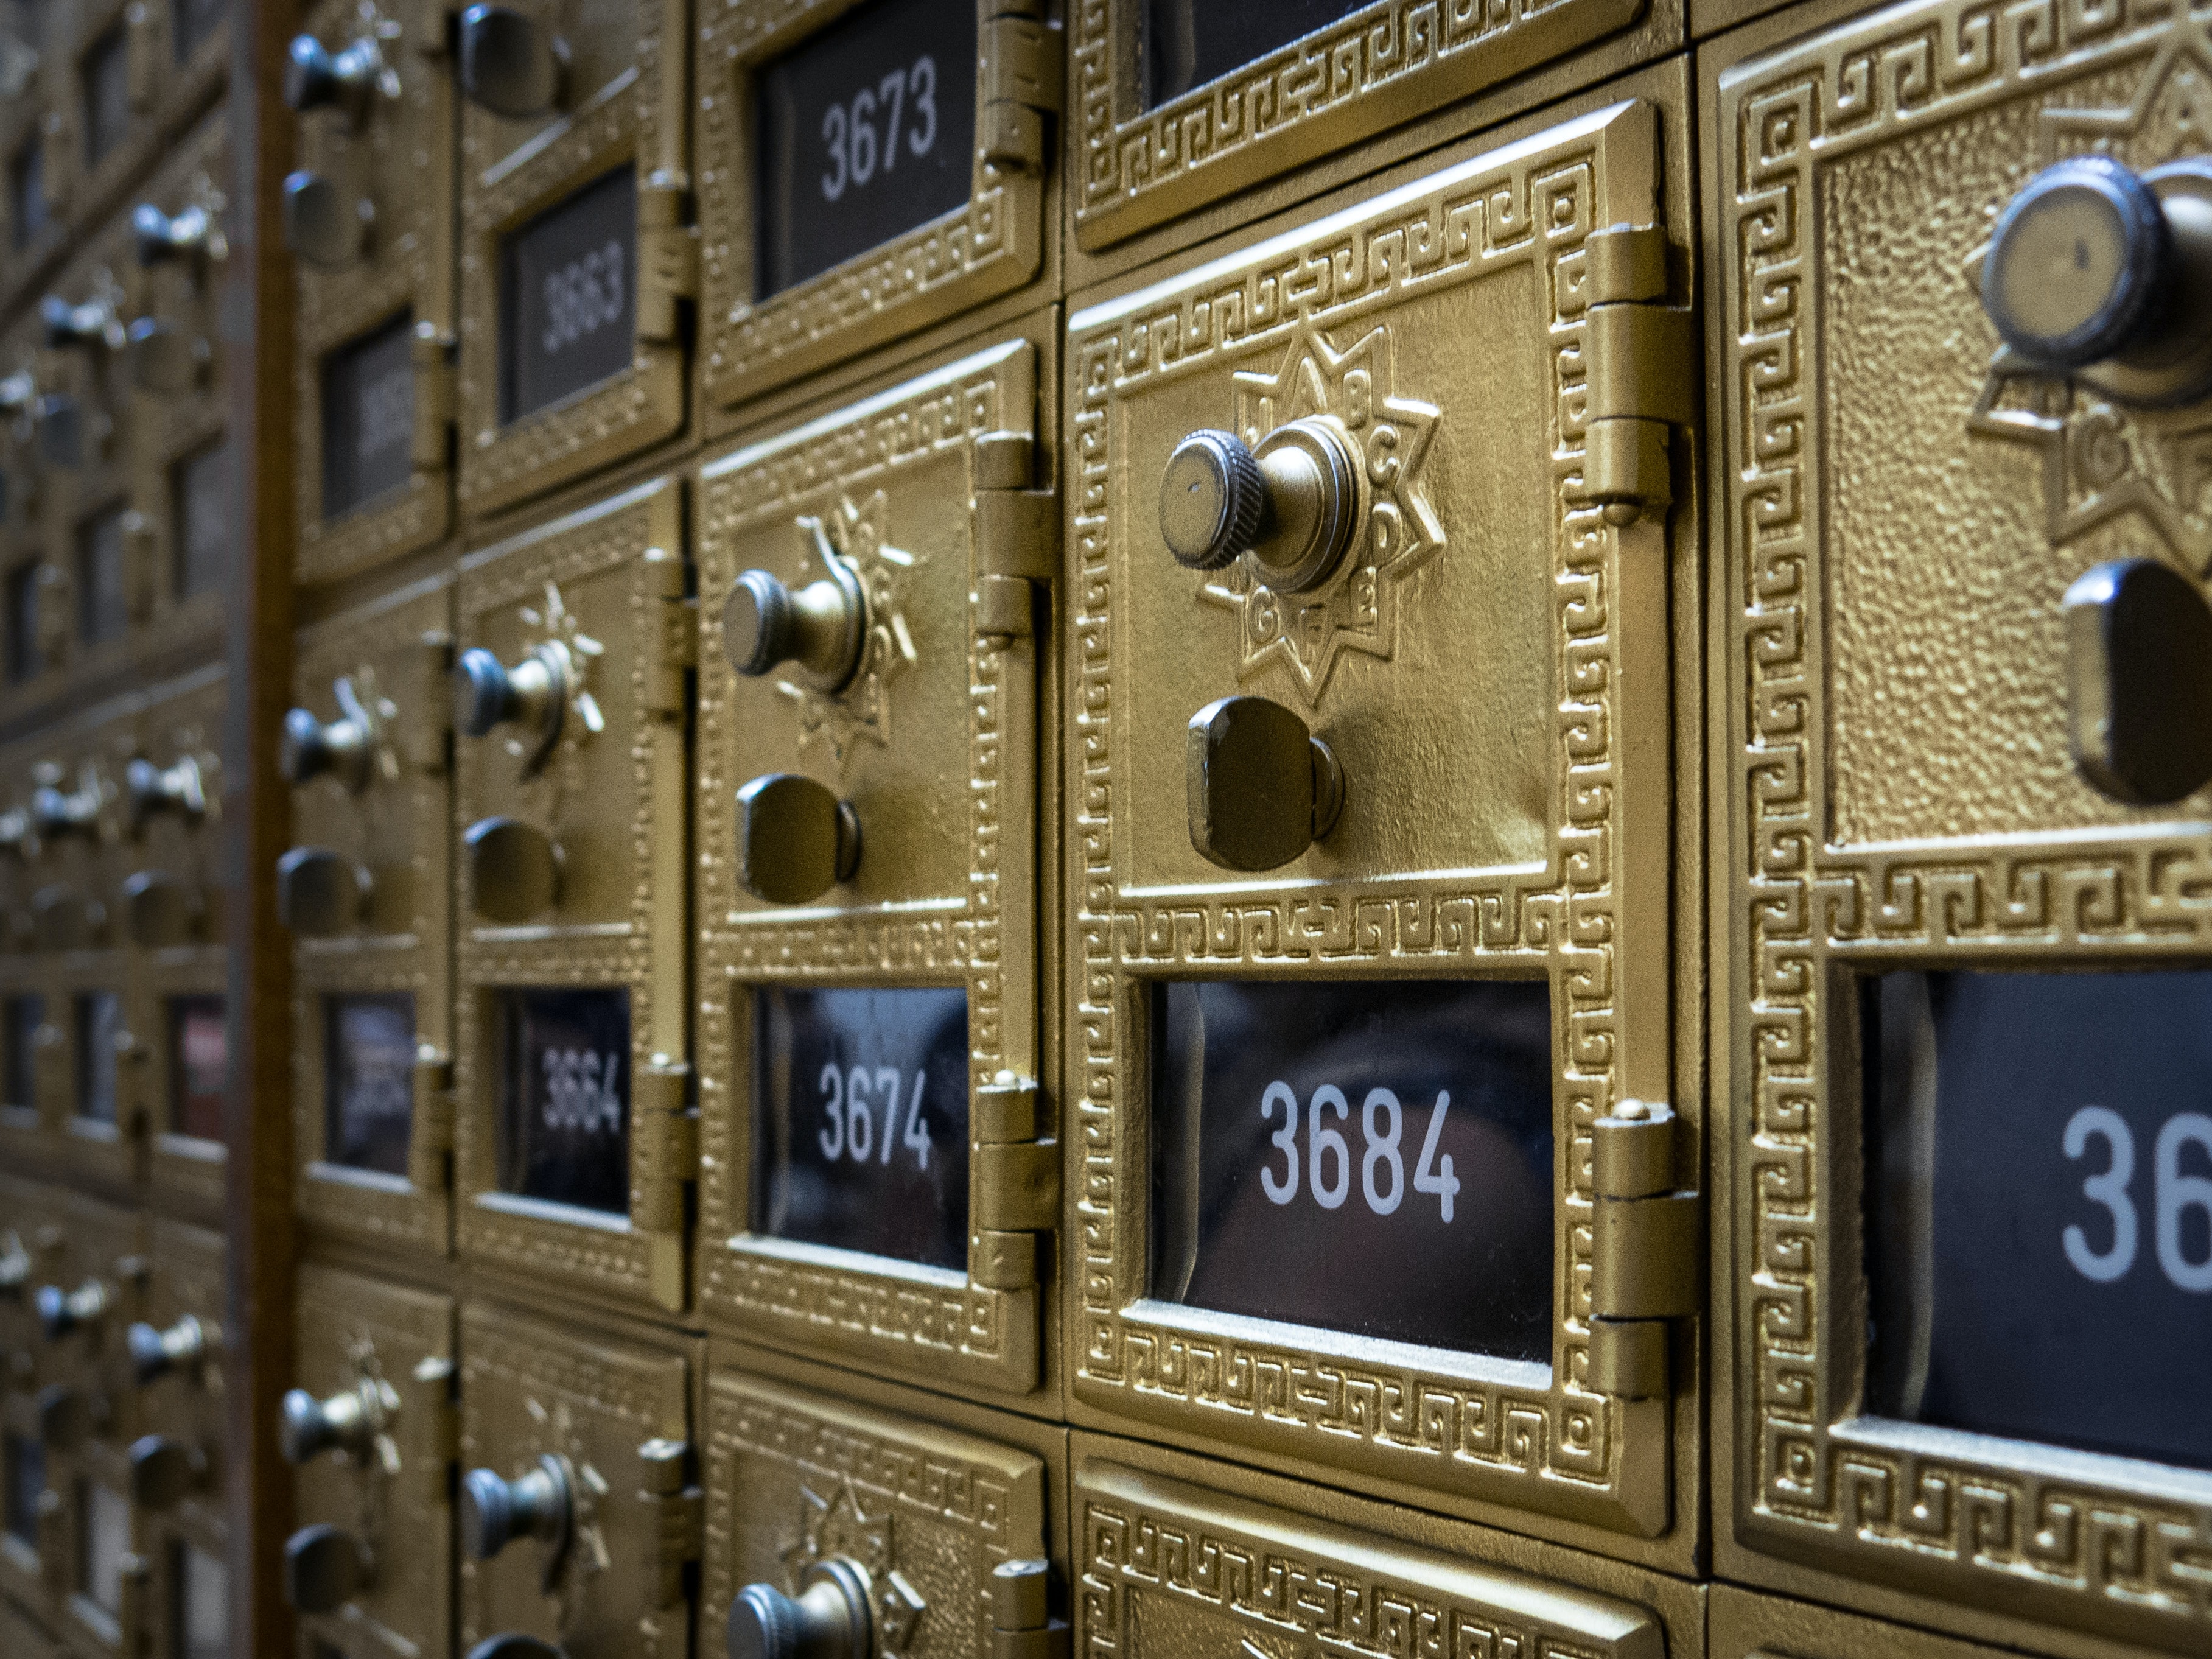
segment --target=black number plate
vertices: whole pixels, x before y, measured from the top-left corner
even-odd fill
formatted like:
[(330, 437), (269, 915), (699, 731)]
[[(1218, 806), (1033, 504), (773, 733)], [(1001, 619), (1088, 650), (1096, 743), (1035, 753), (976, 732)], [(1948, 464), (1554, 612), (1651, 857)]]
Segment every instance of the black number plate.
[(1875, 1413), (2024, 1439), (2212, 1468), (2212, 1418), (2204, 1396), (2212, 1335), (2212, 972), (2047, 973), (1889, 973), (1864, 981), (1861, 1002), (1866, 1073), (1868, 1261), (1873, 1312), (1868, 1403)]
[(762, 69), (757, 77), (756, 296), (764, 299), (965, 204), (972, 191), (977, 9), (966, 0), (872, 0)]
[(599, 384), (630, 366), (635, 355), (637, 209), (636, 172), (626, 164), (534, 219), (506, 240), (501, 252), (501, 418), (506, 422), (537, 412)]
[(1526, 1360), (1549, 1360), (1553, 1325), (1553, 1192), (1550, 999), (1545, 982), (1254, 983), (1164, 983), (1154, 994), (1152, 1295), (1165, 1301), (1384, 1339)]
[(404, 485), (410, 476), (416, 389), (412, 362), (412, 313), (403, 313), (390, 323), (329, 355), (324, 365), (321, 397), (323, 514), (333, 520)]
[(172, 1542), (171, 1577), (173, 1596), (172, 1628), (177, 1632), (176, 1659), (223, 1659), (232, 1652), (228, 1624), (228, 1571), (225, 1561), (180, 1540)]
[(628, 1211), (630, 1073), (629, 1005), (628, 990), (531, 988), (504, 993), (498, 1181), (504, 1191), (549, 1202), (617, 1213)]
[(38, 1547), (38, 1517), (40, 1500), (46, 1486), (44, 1443), (33, 1437), (8, 1431), (0, 1440), (0, 1455), (4, 1455), (5, 1532), (34, 1550)]
[(34, 558), (11, 567), (7, 576), (7, 673), (11, 683), (21, 684), (34, 678), (43, 669), (40, 617), (40, 565)]
[(343, 1166), (399, 1176), (408, 1174), (413, 1103), (415, 1024), (413, 998), (406, 994), (335, 995), (325, 1004), (325, 1161)]
[(1139, 36), (1140, 77), (1147, 107), (1157, 106), (1221, 77), (1360, 9), (1369, 0), (1146, 0)]
[(231, 448), (228, 440), (218, 440), (191, 453), (177, 464), (173, 477), (175, 568), (173, 577), (177, 594), (184, 599), (222, 590), (228, 585), (235, 525), (242, 506), (235, 490)]
[(173, 0), (172, 14), (174, 54), (179, 64), (187, 63), (195, 51), (222, 21), (226, 9), (226, 0)]
[(960, 989), (774, 990), (756, 994), (754, 1230), (759, 1233), (933, 1266), (965, 1269), (969, 1212), (969, 1114), (966, 994)]
[(48, 203), (44, 184), (44, 152), (42, 142), (34, 128), (33, 135), (20, 146), (9, 162), (9, 183), (10, 211), (9, 240), (13, 251), (21, 252), (31, 246), (48, 228)]
[(118, 24), (100, 38), (87, 53), (82, 64), (82, 95), (85, 115), (84, 140), (87, 163), (95, 167), (116, 149), (128, 132), (131, 109), (127, 39), (124, 27)]
[(217, 994), (173, 997), (168, 1000), (170, 1127), (176, 1134), (219, 1141), (223, 1136), (223, 1105), (228, 1078), (225, 999)]
[(127, 629), (125, 507), (118, 504), (99, 514), (80, 527), (78, 553), (79, 636), (86, 645), (97, 645), (120, 638)]
[(106, 991), (80, 993), (76, 999), (76, 1116), (95, 1121), (114, 1123), (118, 1117), (118, 1057), (115, 1041), (123, 1024), (121, 1000), (116, 993)]
[(0, 1030), (0, 1042), (4, 1042), (4, 1054), (0, 1054), (0, 1063), (4, 1069), (5, 1104), (21, 1108), (31, 1108), (37, 1104), (36, 1039), (45, 1017), (44, 998), (35, 994), (18, 994), (4, 1000), (4, 1030)]

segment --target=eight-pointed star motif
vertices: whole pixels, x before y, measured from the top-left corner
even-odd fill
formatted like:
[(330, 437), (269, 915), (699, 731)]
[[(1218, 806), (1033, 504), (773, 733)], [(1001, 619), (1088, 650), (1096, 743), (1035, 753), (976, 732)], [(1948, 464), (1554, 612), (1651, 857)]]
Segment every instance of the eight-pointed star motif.
[(844, 1481), (831, 1498), (824, 1498), (810, 1486), (802, 1486), (800, 1535), (781, 1553), (789, 1594), (799, 1594), (806, 1569), (830, 1556), (843, 1556), (864, 1568), (869, 1581), (878, 1650), (885, 1659), (896, 1659), (907, 1650), (927, 1605), (914, 1584), (894, 1566), (892, 1519), (889, 1512), (867, 1515), (849, 1481)]
[(858, 505), (842, 496), (823, 517), (800, 516), (796, 521), (805, 550), (798, 586), (827, 574), (830, 560), (841, 561), (857, 578), (866, 597), (868, 626), (853, 678), (837, 692), (825, 692), (789, 678), (778, 681), (777, 690), (798, 706), (801, 750), (817, 738), (826, 743), (842, 769), (856, 742), (863, 738), (884, 746), (890, 743), (890, 708), (885, 685), (915, 662), (917, 653), (902, 607), (908, 581), (923, 560), (890, 544), (886, 526), (889, 498), (879, 489)]

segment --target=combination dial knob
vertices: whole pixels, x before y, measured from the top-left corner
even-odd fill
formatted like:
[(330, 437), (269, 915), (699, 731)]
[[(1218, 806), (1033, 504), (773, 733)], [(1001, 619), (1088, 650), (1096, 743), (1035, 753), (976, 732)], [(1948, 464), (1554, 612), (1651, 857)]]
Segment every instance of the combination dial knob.
[(794, 591), (766, 569), (748, 569), (735, 578), (723, 604), (722, 650), (733, 669), (741, 675), (759, 678), (787, 663), (815, 690), (833, 694), (850, 681), (861, 659), (866, 639), (867, 613), (864, 591), (856, 574), (843, 560), (828, 553), (822, 560), (829, 574)]
[(44, 1336), (48, 1342), (58, 1342), (76, 1332), (96, 1324), (106, 1316), (113, 1303), (113, 1293), (103, 1280), (89, 1278), (71, 1291), (55, 1285), (41, 1285), (35, 1293), (33, 1307)]
[(1162, 477), (1159, 528), (1170, 554), (1186, 568), (1216, 570), (1249, 552), (1267, 585), (1281, 592), (1305, 592), (1322, 586), (1334, 573), (1354, 539), (1367, 507), (1364, 477), (1354, 442), (1340, 423), (1328, 416), (1308, 416), (1277, 428), (1250, 448), (1231, 433), (1209, 428), (1193, 433), (1174, 448)]
[(535, 1538), (558, 1547), (567, 1538), (573, 1507), (570, 1480), (564, 1462), (550, 1454), (541, 1456), (537, 1466), (511, 1480), (486, 1468), (473, 1468), (462, 1479), (459, 1524), (464, 1552), (476, 1560), (491, 1560), (518, 1538)]
[(112, 303), (101, 297), (75, 305), (57, 295), (49, 295), (41, 299), (40, 309), (46, 343), (52, 348), (120, 349), (125, 342), (125, 330)]
[(324, 775), (333, 776), (350, 790), (360, 790), (369, 781), (373, 755), (372, 737), (364, 722), (349, 714), (325, 723), (307, 708), (294, 708), (285, 716), (279, 744), (278, 770), (286, 781), (296, 787)]
[(172, 216), (154, 203), (143, 203), (134, 210), (131, 222), (136, 259), (142, 267), (222, 256), (221, 236), (212, 216), (203, 205), (192, 204)]
[(462, 15), (459, 35), (460, 83), (465, 96), (493, 114), (520, 120), (549, 113), (564, 100), (571, 53), (566, 41), (533, 19), (512, 7), (480, 3), (469, 7)]
[(287, 1462), (299, 1466), (329, 1450), (358, 1457), (367, 1451), (398, 1408), (397, 1391), (381, 1380), (366, 1380), (358, 1386), (321, 1400), (303, 1389), (289, 1390), (282, 1402), (279, 1430), (280, 1450)]
[(491, 652), (479, 647), (464, 652), (454, 666), (454, 717), (457, 728), (466, 737), (484, 737), (505, 724), (517, 724), (534, 731), (544, 743), (557, 734), (563, 716), (568, 690), (566, 669), (559, 656), (549, 651), (533, 651), (511, 668)]
[(133, 757), (125, 768), (125, 793), (128, 830), (134, 838), (142, 834), (148, 822), (157, 814), (169, 811), (195, 821), (205, 814), (208, 798), (202, 769), (197, 757), (188, 754), (165, 768), (143, 757)]
[(801, 1582), (801, 1592), (796, 1599), (763, 1582), (744, 1585), (735, 1596), (726, 1622), (726, 1651), (729, 1659), (867, 1659), (872, 1651), (869, 1584), (864, 1568), (842, 1556), (831, 1556), (808, 1567)]

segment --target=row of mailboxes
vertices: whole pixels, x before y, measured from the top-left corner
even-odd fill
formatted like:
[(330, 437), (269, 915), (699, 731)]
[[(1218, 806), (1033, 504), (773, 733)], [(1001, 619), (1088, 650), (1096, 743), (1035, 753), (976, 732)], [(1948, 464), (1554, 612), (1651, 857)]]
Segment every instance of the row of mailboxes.
[(0, 1339), (7, 1346), (0, 1388), (0, 1463), (4, 1463), (4, 1527), (0, 1527), (0, 1589), (85, 1654), (126, 1659), (155, 1640), (155, 1651), (197, 1659), (228, 1653), (226, 1526), (223, 1512), (222, 1314), (225, 1293), (222, 1239), (199, 1229), (9, 1178), (0, 1182)]

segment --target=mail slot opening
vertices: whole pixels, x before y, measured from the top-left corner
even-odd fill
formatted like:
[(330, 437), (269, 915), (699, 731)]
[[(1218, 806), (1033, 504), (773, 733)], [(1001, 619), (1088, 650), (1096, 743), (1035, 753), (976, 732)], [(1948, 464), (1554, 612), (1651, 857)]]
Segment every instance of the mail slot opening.
[(1553, 1035), (1547, 981), (1273, 982), (1217, 981), (1160, 982), (1152, 988), (1151, 1295), (1158, 1301), (1526, 1362), (1550, 1360), (1553, 1323)]
[(127, 1498), (101, 1480), (81, 1479), (77, 1485), (78, 1510), (77, 1590), (112, 1617), (121, 1612), (123, 1583), (131, 1548), (131, 1513)]
[(111, 1124), (118, 1121), (120, 1055), (117, 1042), (124, 1028), (121, 998), (112, 991), (95, 990), (78, 994), (74, 1002), (76, 1067), (76, 1115), (84, 1120)]
[(126, 586), (126, 504), (118, 501), (86, 520), (79, 528), (77, 552), (78, 622), (80, 640), (88, 646), (101, 645), (122, 637), (129, 625)]
[(496, 1180), (504, 1192), (546, 1202), (620, 1214), (629, 1210), (631, 1063), (629, 994), (626, 989), (526, 988), (498, 993), (500, 1037)]
[(797, 990), (777, 988), (754, 994), (754, 1232), (940, 1267), (964, 1269), (967, 1261), (969, 1131), (967, 998), (964, 989), (945, 988)]
[(2212, 1415), (2205, 1411), (2204, 1376), (2212, 1348), (2212, 970), (2032, 972), (1964, 969), (1869, 973), (1858, 984), (1865, 1142), (1865, 1252), (1870, 1310), (1867, 1406), (1875, 1415), (2197, 1467), (2212, 1467)]
[(635, 167), (626, 162), (523, 225), (507, 238), (501, 250), (499, 410), (502, 423), (538, 412), (592, 387), (630, 367), (635, 355), (636, 327), (637, 177)]
[(4, 1456), (4, 1525), (6, 1533), (27, 1547), (37, 1548), (39, 1506), (47, 1483), (44, 1445), (34, 1438), (9, 1431), (0, 1444), (0, 1456)]
[(173, 1650), (178, 1659), (222, 1659), (229, 1653), (227, 1571), (222, 1560), (181, 1540), (172, 1542), (169, 1577), (171, 1590), (170, 1627), (174, 1633)]
[(397, 1176), (407, 1176), (413, 1111), (413, 1068), (415, 1052), (415, 1008), (411, 994), (333, 994), (325, 1001), (325, 1161), (342, 1167)]
[(22, 1109), (37, 1106), (37, 1037), (45, 1018), (45, 1000), (36, 993), (9, 994), (0, 1006), (0, 1087), (4, 1087), (5, 1097), (0, 1103)]
[(322, 515), (336, 520), (405, 486), (411, 474), (416, 389), (412, 357), (414, 324), (411, 312), (403, 312), (387, 322), (331, 352), (324, 360), (320, 392)]
[(223, 1139), (223, 1105), (228, 1077), (225, 1000), (222, 994), (198, 994), (172, 997), (167, 1001), (169, 1131), (179, 1135), (215, 1141)]
[(756, 173), (755, 300), (767, 299), (967, 204), (973, 188), (977, 13), (969, 0), (872, 0), (760, 69), (754, 78)]
[(1146, 0), (1139, 27), (1139, 78), (1147, 108), (1155, 107), (1214, 81), (1360, 9), (1370, 0)]

